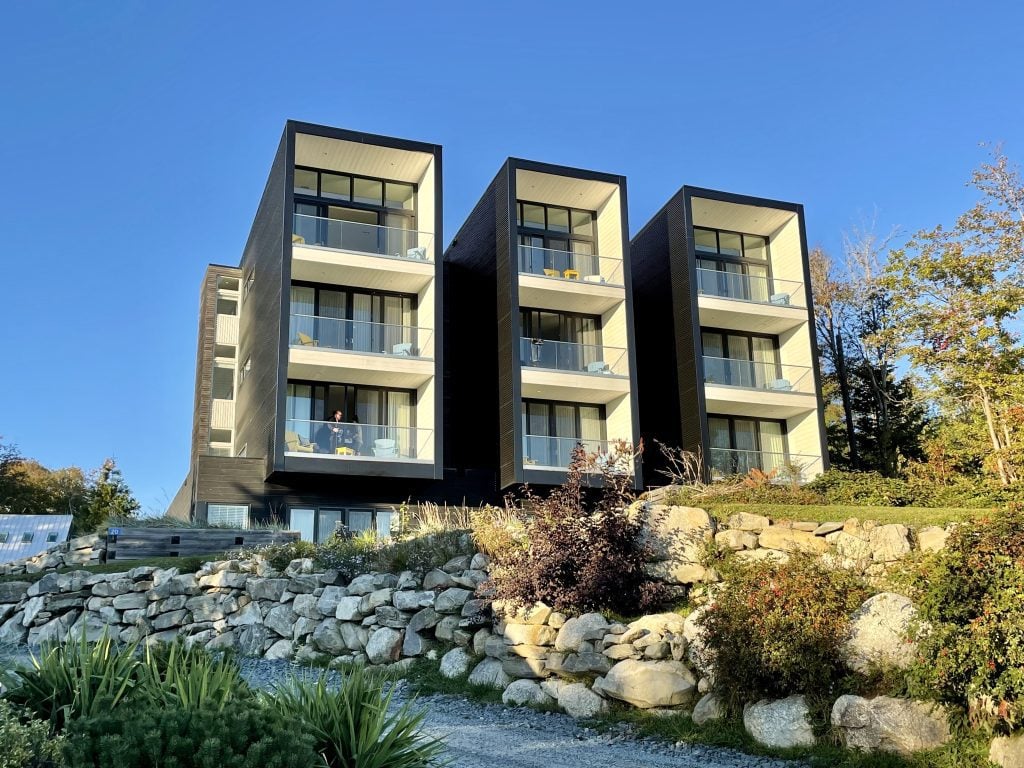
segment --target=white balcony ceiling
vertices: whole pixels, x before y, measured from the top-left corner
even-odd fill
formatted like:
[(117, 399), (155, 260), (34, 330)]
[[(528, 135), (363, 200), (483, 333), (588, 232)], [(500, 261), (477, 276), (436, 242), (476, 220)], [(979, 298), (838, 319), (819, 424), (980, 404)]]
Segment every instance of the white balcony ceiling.
[(365, 143), (354, 142), (304, 134), (296, 134), (295, 161), (297, 165), (407, 182), (419, 182), (433, 158), (431, 154), (391, 148)]
[(693, 197), (691, 203), (694, 226), (707, 227), (770, 236), (797, 214), (791, 211), (730, 203), (703, 198)]
[(755, 303), (709, 296), (698, 296), (699, 321), (701, 326), (705, 327), (754, 332), (777, 335), (809, 322), (809, 316), (806, 309), (797, 307)]
[(817, 410), (817, 398), (813, 393), (783, 392), (705, 384), (705, 408), (707, 413), (779, 419), (785, 419)]
[(519, 287), (518, 294), (520, 306), (558, 311), (602, 315), (614, 308), (625, 300), (625, 287), (607, 284), (593, 283), (582, 280), (563, 280), (529, 274), (519, 274)]
[(516, 198), (520, 200), (566, 206), (595, 211), (601, 208), (616, 190), (618, 186), (611, 183), (543, 173), (532, 171), (516, 170)]
[(429, 359), (366, 354), (315, 347), (293, 347), (288, 350), (288, 378), (323, 382), (416, 389), (435, 376), (435, 362)]
[(399, 259), (363, 254), (317, 246), (294, 244), (292, 248), (292, 280), (299, 280), (356, 287), (377, 290), (417, 294), (424, 290), (434, 279), (436, 265), (432, 262), (410, 259)]
[(521, 396), (525, 398), (563, 401), (594, 404), (607, 404), (629, 393), (630, 383), (628, 377), (558, 371), (527, 367), (522, 369)]

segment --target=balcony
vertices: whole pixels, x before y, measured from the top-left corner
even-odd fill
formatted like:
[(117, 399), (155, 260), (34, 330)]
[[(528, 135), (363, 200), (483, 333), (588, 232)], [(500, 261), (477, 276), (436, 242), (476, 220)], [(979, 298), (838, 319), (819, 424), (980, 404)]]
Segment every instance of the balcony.
[(350, 462), (360, 461), (375, 462), (406, 462), (415, 463), (432, 462), (433, 452), (433, 430), (389, 425), (327, 422), (309, 420), (285, 419), (284, 445), (285, 455), (291, 457), (310, 458), (327, 461)]
[(632, 468), (628, 459), (616, 453), (614, 441), (593, 440), (571, 437), (559, 437), (532, 435), (523, 435), (523, 458), (524, 468), (532, 470), (553, 470), (565, 472), (571, 462), (574, 450), (580, 445), (588, 455), (594, 457), (594, 462), (588, 467), (587, 472), (598, 473), (605, 469), (611, 471), (632, 474)]
[(602, 346), (524, 338), (520, 338), (520, 355), (523, 397), (600, 404), (607, 403), (629, 392), (628, 356), (625, 349)]
[(432, 330), (410, 326), (341, 319), (293, 313), (290, 317), (288, 372), (290, 378), (318, 381), (336, 381), (340, 377), (354, 384), (416, 388), (434, 376), (434, 343)]
[(294, 214), (292, 242), (292, 279), (418, 294), (434, 277), (434, 242), (432, 233), (298, 214)]
[(803, 283), (778, 279), (697, 268), (698, 307), (701, 325), (734, 330), (745, 330), (776, 334), (784, 332), (809, 321)]
[(820, 456), (735, 449), (711, 448), (707, 454), (713, 479), (717, 480), (736, 475), (747, 475), (753, 468), (769, 474), (774, 472), (774, 479), (781, 482), (793, 479), (802, 482), (807, 482), (823, 472), (823, 463)]
[(708, 412), (736, 415), (776, 418), (787, 418), (818, 408), (813, 371), (810, 367), (705, 356), (703, 357), (706, 407)]
[(594, 255), (520, 245), (518, 251), (520, 305), (533, 307), (602, 314), (623, 300), (623, 261)]

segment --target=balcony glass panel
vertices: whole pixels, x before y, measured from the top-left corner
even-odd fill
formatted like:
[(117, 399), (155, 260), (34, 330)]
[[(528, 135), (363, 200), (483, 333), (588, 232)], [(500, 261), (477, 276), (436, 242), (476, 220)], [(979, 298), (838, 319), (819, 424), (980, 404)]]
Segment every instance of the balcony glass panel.
[(598, 345), (553, 341), (542, 339), (520, 338), (520, 358), (522, 366), (577, 373), (624, 376), (628, 375), (628, 362), (625, 349)]
[(766, 269), (751, 265), (745, 265), (749, 273), (743, 274), (741, 264), (726, 264), (724, 269), (717, 269), (714, 261), (701, 260), (697, 272), (698, 290), (699, 294), (756, 303), (803, 307), (803, 283), (768, 277)]
[(591, 254), (544, 248), (531, 245), (519, 245), (520, 273), (538, 275), (567, 280), (580, 280), (593, 283), (623, 284), (622, 269), (622, 262), (618, 260), (608, 259)]
[(747, 360), (743, 360), (705, 355), (703, 359), (704, 363), (704, 383), (709, 384), (758, 389), (779, 392), (792, 392), (813, 393), (814, 389), (811, 367)]
[(428, 357), (433, 355), (431, 330), (402, 324), (392, 324), (318, 316), (310, 314), (291, 314), (290, 319), (290, 345), (301, 348), (314, 348), (406, 357)]
[(524, 468), (567, 469), (577, 446), (581, 446), (586, 453), (590, 462), (586, 468), (588, 472), (599, 472), (603, 470), (615, 473), (632, 474), (631, 459), (626, 455), (620, 455), (615, 451), (615, 446), (606, 441), (594, 439), (567, 437), (555, 437), (526, 434), (523, 439)]
[(376, 213), (336, 207), (332, 207), (329, 219), (299, 213), (294, 216), (293, 240), (295, 244), (317, 245), (342, 250), (418, 260), (431, 260), (428, 251), (433, 235), (406, 228), (413, 221), (407, 217), (398, 217), (405, 226), (399, 227), (380, 226), (376, 224)]
[(776, 451), (711, 448), (709, 452), (709, 462), (713, 478), (717, 480), (730, 476), (744, 475), (755, 469), (767, 473), (775, 472), (775, 479), (781, 482), (792, 478), (802, 482), (807, 481), (822, 471), (821, 457)]
[(321, 421), (287, 418), (285, 422), (284, 449), (286, 453), (342, 460), (357, 458), (381, 459), (398, 461), (422, 458), (428, 451), (433, 430), (387, 424)]

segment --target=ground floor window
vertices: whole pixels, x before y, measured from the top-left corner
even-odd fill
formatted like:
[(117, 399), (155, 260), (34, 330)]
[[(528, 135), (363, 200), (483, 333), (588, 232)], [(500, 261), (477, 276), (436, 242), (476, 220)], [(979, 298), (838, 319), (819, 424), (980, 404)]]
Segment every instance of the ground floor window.
[(207, 504), (207, 524), (212, 525), (245, 529), (249, 527), (249, 505)]
[(747, 474), (752, 468), (767, 472), (783, 468), (788, 460), (788, 450), (785, 421), (717, 415), (708, 415), (709, 457), (713, 472), (717, 475)]
[(524, 463), (543, 466), (566, 467), (570, 464), (573, 449), (581, 442), (589, 453), (607, 453), (604, 406), (548, 401), (524, 400), (522, 404), (522, 425), (524, 444)]
[(379, 536), (386, 536), (390, 535), (394, 512), (392, 507), (357, 506), (310, 506), (292, 506), (289, 511), (289, 529), (299, 531), (301, 540), (319, 543), (324, 543), (336, 530), (345, 530), (352, 534), (359, 534), (372, 530)]

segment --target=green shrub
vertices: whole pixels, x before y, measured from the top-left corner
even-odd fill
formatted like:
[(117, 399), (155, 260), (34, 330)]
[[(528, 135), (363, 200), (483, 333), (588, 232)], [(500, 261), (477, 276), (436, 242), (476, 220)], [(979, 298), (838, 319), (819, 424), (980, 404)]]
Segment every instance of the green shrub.
[(274, 568), (279, 571), (284, 571), (293, 560), (303, 558), (313, 558), (316, 554), (316, 545), (311, 542), (300, 540), (291, 542), (274, 544), (243, 550), (237, 556), (241, 558), (256, 557), (262, 557)]
[(423, 571), (442, 565), (455, 556), (471, 553), (472, 547), (471, 541), (464, 531), (451, 530), (411, 536), (405, 539), (381, 538), (373, 531), (366, 531), (353, 536), (338, 531), (317, 547), (314, 557), (319, 567), (335, 569), (347, 580), (366, 572), (375, 571), (396, 573), (405, 570)]
[(915, 600), (927, 629), (919, 640), (919, 662), (911, 669), (914, 692), (966, 710), (973, 723), (1003, 730), (1014, 730), (1024, 725), (1024, 509), (1015, 507), (992, 519), (957, 525), (944, 550), (923, 560), (911, 574)]
[(862, 472), (835, 470), (828, 470), (806, 485), (807, 490), (821, 494), (826, 503), (841, 505), (895, 506), (924, 505), (915, 496), (910, 486), (905, 479), (886, 477), (876, 472)]
[(489, 556), (498, 560), (506, 560), (523, 554), (529, 547), (525, 523), (527, 517), (511, 506), (503, 508), (486, 506), (474, 511), (471, 519), (472, 536), (477, 548)]
[(89, 716), (118, 707), (132, 694), (140, 661), (136, 657), (136, 645), (118, 646), (106, 635), (96, 642), (87, 642), (83, 633), (81, 640), (45, 646), (41, 650), (39, 656), (32, 656), (30, 665), (18, 670), (15, 675), (5, 675), (5, 683), (11, 689), (4, 694), (7, 700), (50, 722), (55, 731), (59, 731), (72, 719)]
[(435, 762), (443, 750), (442, 742), (425, 736), (421, 731), (425, 711), (414, 709), (414, 702), (409, 701), (389, 714), (392, 692), (384, 693), (380, 676), (373, 675), (358, 666), (345, 673), (336, 689), (329, 688), (325, 676), (310, 684), (293, 681), (290, 685), (277, 689), (266, 701), (281, 722), (297, 723), (314, 738), (316, 748), (330, 768), (418, 768)]
[(593, 610), (609, 610), (626, 615), (656, 607), (668, 598), (665, 588), (646, 574), (644, 567), (652, 555), (651, 543), (644, 538), (644, 516), (631, 514), (628, 508), (633, 499), (630, 475), (605, 473), (598, 501), (588, 510), (582, 480), (588, 460), (582, 448), (576, 448), (565, 483), (543, 499), (527, 494), (526, 503), (532, 514), (524, 523), (528, 548), (512, 547), (494, 553), (490, 573), (497, 597), (518, 605), (527, 605), (540, 601), (560, 611), (578, 613)]
[(65, 751), (68, 768), (108, 768), (115, 765), (136, 768), (311, 768), (321, 764), (314, 749), (312, 737), (296, 728), (294, 722), (284, 720), (264, 708), (246, 705), (223, 712), (209, 709), (188, 710), (177, 706), (140, 705), (120, 708), (68, 723)]
[(0, 699), (0, 768), (57, 768), (63, 764), (61, 752), (63, 741), (62, 737), (50, 738), (48, 724), (40, 720), (31, 719), (27, 711), (20, 710), (8, 702)]
[(185, 647), (181, 640), (174, 643), (147, 648), (144, 662), (137, 670), (138, 680), (134, 697), (152, 705), (178, 706), (187, 709), (201, 709), (221, 712), (227, 704), (242, 704), (246, 706), (255, 698), (233, 658), (226, 655), (214, 655), (199, 646)]
[(722, 691), (733, 706), (764, 697), (779, 698), (798, 693), (820, 698), (832, 694), (847, 675), (841, 649), (849, 634), (849, 616), (865, 599), (867, 591), (861, 580), (846, 571), (830, 570), (807, 555), (792, 555), (786, 563), (770, 560), (732, 567), (727, 580), (716, 593), (714, 601), (698, 620), (706, 635), (706, 647), (715, 669), (716, 688)]

